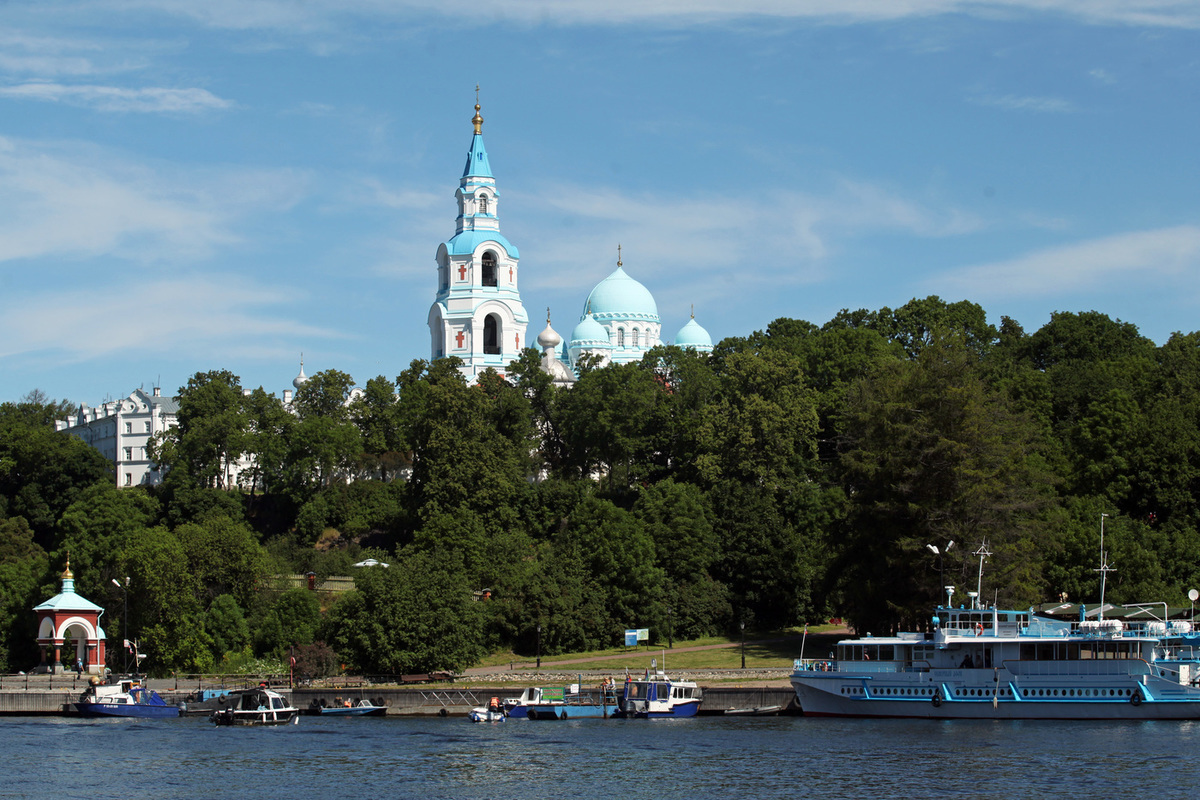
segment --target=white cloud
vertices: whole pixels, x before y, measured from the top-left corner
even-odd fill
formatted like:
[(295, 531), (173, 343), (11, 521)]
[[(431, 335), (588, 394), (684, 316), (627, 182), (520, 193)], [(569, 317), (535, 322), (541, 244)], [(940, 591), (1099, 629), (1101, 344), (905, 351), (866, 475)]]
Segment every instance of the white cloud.
[[(214, 352), (230, 352), (234, 348), (252, 346), (265, 337), (341, 338), (335, 331), (266, 315), (266, 307), (294, 301), (294, 293), (272, 286), (257, 285), (233, 276), (210, 276), (202, 278), (101, 285), (80, 290), (52, 291), (24, 297), (10, 294), (0, 302), (0, 358), (52, 352), (57, 362), (79, 362), (118, 352), (157, 353), (203, 358)], [(114, 324), (114, 320), (125, 320), (127, 324)]]
[(317, 31), (338, 18), (369, 17), (375, 20), (408, 19), (415, 15), (450, 17), (462, 22), (484, 24), (505, 21), (527, 24), (583, 25), (657, 22), (670, 25), (689, 25), (743, 19), (810, 19), (847, 24), (950, 14), (1058, 14), (1094, 23), (1158, 27), (1200, 28), (1200, 11), (1193, 0), (743, 0), (735, 4), (724, 0), (611, 0), (581, 3), (576, 0), (497, 0), (482, 6), (474, 0), (206, 0), (112, 0), (105, 4), (120, 10), (154, 10), (191, 18), (210, 26), (237, 29), (272, 29), (292, 31)]
[(1127, 287), (1143, 289), (1151, 285), (1162, 285), (1162, 279), (1182, 274), (1195, 275), (1200, 269), (1200, 226), (1184, 225), (1176, 227), (1126, 233), (1039, 250), (1010, 260), (972, 266), (945, 274), (929, 281), (927, 285), (942, 291), (952, 290), (982, 300), (1048, 296), (1066, 292), (1077, 293)]
[(959, 210), (934, 208), (865, 182), (841, 180), (824, 196), (788, 190), (764, 197), (679, 197), (675, 195), (627, 195), (611, 188), (557, 185), (528, 195), (508, 194), (519, 198), (527, 226), (531, 223), (537, 241), (526, 234), (525, 246), (537, 256), (534, 272), (526, 272), (526, 285), (553, 292), (593, 285), (615, 268), (619, 242), (627, 273), (650, 286), (668, 304), (730, 297), (730, 281), (737, 278), (739, 295), (754, 295), (754, 288), (811, 285), (827, 280), (830, 263), (851, 239), (888, 234), (933, 238), (963, 235), (981, 229), (982, 222)]
[(1071, 113), (1077, 110), (1076, 106), (1068, 100), (1052, 97), (1010, 95), (1001, 96), (987, 95), (971, 97), (970, 101), (978, 105), (988, 106), (1015, 111), (1030, 111), (1044, 113)]
[(191, 114), (231, 108), (231, 102), (218, 97), (204, 89), (192, 88), (187, 89), (153, 88), (130, 89), (110, 86), (80, 85), (35, 82), (0, 88), (0, 97), (56, 102), (108, 112), (173, 113)]
[(287, 171), (209, 171), (184, 175), (179, 168), (132, 163), (118, 153), (77, 143), (47, 145), (0, 138), (0, 266), (6, 261), (50, 256), (75, 258), (115, 255), (128, 259), (184, 261), (208, 255), (215, 248), (239, 240), (234, 230), (241, 219), (264, 210), (288, 208), (305, 192), (306, 177)]

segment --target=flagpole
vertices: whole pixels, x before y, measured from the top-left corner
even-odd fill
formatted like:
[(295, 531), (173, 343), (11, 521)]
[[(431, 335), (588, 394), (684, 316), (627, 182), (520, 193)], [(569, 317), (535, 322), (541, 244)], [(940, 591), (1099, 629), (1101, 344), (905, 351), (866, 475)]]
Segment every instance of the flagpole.
[(806, 621), (804, 628), (802, 639), (802, 645), (800, 655), (800, 660), (803, 664), (804, 653), (806, 641), (808, 630), (808, 624)]

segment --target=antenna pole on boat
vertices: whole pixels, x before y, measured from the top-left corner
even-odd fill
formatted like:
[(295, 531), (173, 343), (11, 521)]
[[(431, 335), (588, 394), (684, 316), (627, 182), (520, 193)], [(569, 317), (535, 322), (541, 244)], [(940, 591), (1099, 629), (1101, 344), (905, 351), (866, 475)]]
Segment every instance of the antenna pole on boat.
[(1109, 515), (1106, 513), (1101, 513), (1100, 530), (1101, 546), (1100, 555), (1101, 567), (1092, 571), (1101, 572), (1101, 582), (1100, 605), (1098, 612), (1098, 620), (1102, 621), (1104, 618), (1104, 601), (1107, 573), (1111, 572), (1116, 570), (1108, 566), (1103, 545), (1104, 539), (1104, 521)]
[(981, 596), (981, 590), (982, 570), (984, 559), (993, 554), (987, 548), (987, 542), (985, 538), (980, 548), (972, 554), (979, 557), (980, 561), (977, 583), (976, 597)]

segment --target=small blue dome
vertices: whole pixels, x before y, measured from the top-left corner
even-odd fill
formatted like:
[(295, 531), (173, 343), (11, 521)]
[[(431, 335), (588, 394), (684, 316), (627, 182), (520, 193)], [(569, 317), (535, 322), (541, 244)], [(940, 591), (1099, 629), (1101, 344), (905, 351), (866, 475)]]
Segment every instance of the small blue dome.
[(571, 335), (570, 346), (574, 348), (581, 347), (591, 349), (611, 348), (608, 331), (589, 313), (575, 328)]
[(628, 276), (620, 265), (616, 270), (596, 286), (589, 295), (585, 307), (585, 313), (590, 313), (602, 318), (647, 319), (657, 321), (659, 317), (655, 301), (651, 293), (642, 284)]
[(713, 346), (711, 337), (707, 331), (695, 321), (694, 317), (676, 334), (675, 344), (680, 347), (690, 347), (700, 350), (711, 350)]

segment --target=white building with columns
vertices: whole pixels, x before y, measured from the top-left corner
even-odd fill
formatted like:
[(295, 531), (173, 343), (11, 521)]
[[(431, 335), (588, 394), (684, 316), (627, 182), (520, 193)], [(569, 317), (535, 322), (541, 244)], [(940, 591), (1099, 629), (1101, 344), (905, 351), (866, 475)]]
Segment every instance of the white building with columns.
[(158, 484), (162, 479), (162, 473), (148, 457), (147, 448), (151, 437), (176, 425), (176, 416), (179, 407), (176, 398), (162, 396), (160, 388), (156, 387), (148, 394), (140, 388), (123, 399), (105, 402), (95, 409), (81, 404), (79, 411), (69, 419), (56, 421), (56, 430), (65, 432), (80, 439), (95, 448), (115, 465), (115, 484), (119, 487)]

